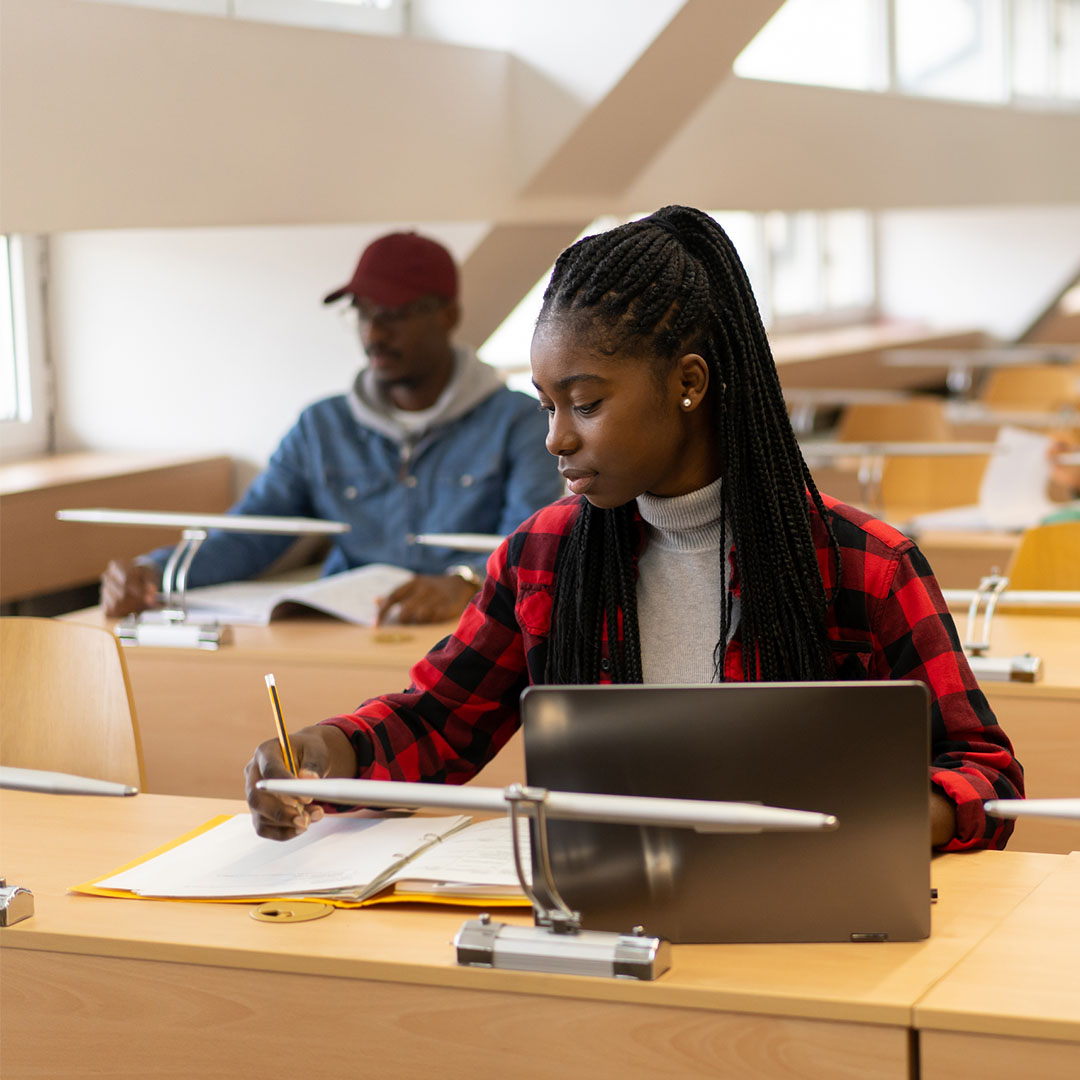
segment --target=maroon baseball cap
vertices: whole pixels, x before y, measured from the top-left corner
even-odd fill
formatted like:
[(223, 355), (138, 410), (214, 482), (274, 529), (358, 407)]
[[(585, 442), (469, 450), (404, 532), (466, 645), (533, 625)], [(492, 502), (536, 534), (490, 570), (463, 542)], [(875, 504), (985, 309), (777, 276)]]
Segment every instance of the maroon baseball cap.
[(384, 307), (397, 307), (423, 296), (433, 295), (452, 300), (457, 298), (457, 270), (452, 256), (441, 244), (412, 232), (389, 234), (373, 241), (363, 252), (350, 281), (324, 297), (324, 303), (332, 303), (346, 296), (368, 299)]

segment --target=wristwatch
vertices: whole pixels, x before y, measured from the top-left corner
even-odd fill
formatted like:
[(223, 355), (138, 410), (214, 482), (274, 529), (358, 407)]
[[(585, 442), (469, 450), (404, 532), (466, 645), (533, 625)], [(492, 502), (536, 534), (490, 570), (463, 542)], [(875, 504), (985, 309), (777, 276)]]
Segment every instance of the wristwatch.
[(462, 564), (449, 567), (446, 571), (446, 576), (458, 576), (479, 590), (483, 584), (483, 577), (471, 566), (467, 564)]

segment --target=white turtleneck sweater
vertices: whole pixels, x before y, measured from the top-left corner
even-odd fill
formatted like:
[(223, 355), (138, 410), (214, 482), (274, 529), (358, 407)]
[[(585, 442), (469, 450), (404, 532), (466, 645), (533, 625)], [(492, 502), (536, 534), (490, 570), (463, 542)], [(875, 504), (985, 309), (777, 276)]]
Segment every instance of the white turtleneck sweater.
[[(720, 507), (720, 479), (702, 489), (679, 497), (662, 498), (643, 493), (636, 502), (646, 526), (647, 543), (638, 563), (637, 602), (644, 683), (678, 684), (715, 682), (713, 651), (720, 636), (722, 612), (726, 591), (725, 577), (731, 572), (727, 557), (731, 542), (722, 525)], [(730, 630), (733, 634), (739, 618), (739, 599), (734, 596)]]

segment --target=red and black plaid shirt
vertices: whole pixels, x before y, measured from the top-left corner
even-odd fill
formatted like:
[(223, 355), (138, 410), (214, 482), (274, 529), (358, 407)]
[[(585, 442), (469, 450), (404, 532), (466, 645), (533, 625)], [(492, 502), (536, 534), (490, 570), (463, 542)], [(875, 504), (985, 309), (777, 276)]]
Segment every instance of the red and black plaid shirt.
[[(519, 696), (527, 684), (543, 682), (557, 552), (579, 514), (580, 497), (567, 497), (535, 513), (490, 556), (485, 585), (464, 612), (457, 628), (412, 668), (410, 689), (367, 701), (353, 713), (328, 719), (349, 735), (357, 755), (359, 777), (461, 783), (473, 776), (507, 741), (519, 725)], [(841, 549), (841, 580), (828, 616), (828, 635), (833, 644), (837, 679), (918, 679), (931, 690), (931, 781), (957, 805), (957, 836), (946, 850), (1004, 846), (1012, 824), (984, 816), (982, 800), (1023, 796), (1022, 770), (973, 675), (932, 571), (914, 543), (886, 524), (827, 496), (823, 498)], [(823, 522), (811, 506), (813, 536), (826, 590), (835, 588), (834, 563)], [(724, 655), (726, 679), (742, 679), (742, 641), (737, 630)]]

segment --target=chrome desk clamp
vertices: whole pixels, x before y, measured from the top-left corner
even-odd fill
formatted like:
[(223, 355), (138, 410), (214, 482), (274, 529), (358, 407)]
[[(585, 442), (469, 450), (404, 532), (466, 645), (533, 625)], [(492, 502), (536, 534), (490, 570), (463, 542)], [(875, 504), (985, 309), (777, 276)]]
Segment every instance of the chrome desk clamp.
[[(1009, 584), (1009, 579), (999, 574), (995, 567), (989, 575), (982, 578), (969, 606), (965, 631), (964, 648), (973, 672), (982, 680), (1033, 682), (1041, 680), (1043, 673), (1041, 657), (1028, 654), (998, 658), (985, 655), (990, 648), (992, 619), (998, 600)], [(985, 600), (981, 633), (977, 639), (975, 626), (980, 608)]]
[(860, 456), (857, 475), (862, 500), (869, 507), (873, 509), (881, 509), (882, 483), (885, 461), (884, 455), (879, 451), (872, 451)]
[(7, 886), (5, 878), (0, 878), (0, 927), (11, 926), (25, 919), (32, 917), (34, 913), (33, 895), (30, 890), (17, 886)]
[[(506, 791), (516, 872), (522, 889), (532, 905), (537, 926), (523, 927), (493, 921), (488, 913), (464, 923), (453, 940), (459, 964), (483, 967), (654, 980), (670, 968), (670, 943), (662, 938), (646, 936), (640, 925), (627, 934), (582, 929), (580, 914), (569, 907), (557, 889), (551, 870), (545, 806), (548, 791), (513, 783)], [(539, 898), (524, 864), (519, 825), (526, 815), (535, 822), (538, 867), (551, 904), (546, 904)]]
[[(991, 625), (994, 612), (998, 599), (1009, 583), (1009, 578), (1000, 575), (995, 567), (988, 576), (982, 578), (969, 606), (966, 626), (964, 648), (973, 657), (983, 656), (989, 649)], [(981, 637), (975, 639), (975, 626), (980, 608), (985, 600), (986, 606), (984, 610)]]
[(201, 623), (188, 623), (186, 589), (189, 570), (197, 551), (209, 534), (204, 528), (184, 528), (181, 541), (174, 549), (163, 570), (161, 591), (164, 599), (164, 607), (159, 611), (130, 616), (117, 625), (116, 634), (123, 645), (151, 645), (214, 650), (229, 639), (229, 628), (215, 622)]
[(190, 567), (196, 553), (208, 534), (205, 529), (189, 528), (183, 530), (181, 542), (174, 548), (163, 570), (162, 589), (164, 596), (164, 605), (163, 616), (173, 622), (184, 622), (187, 614), (186, 585)]

